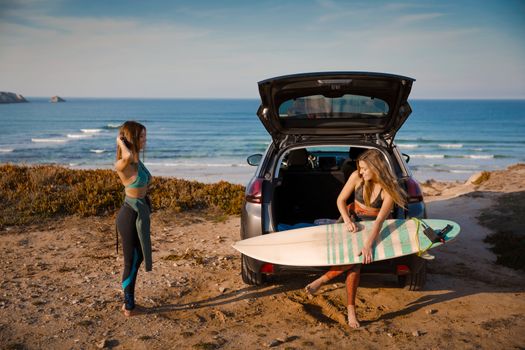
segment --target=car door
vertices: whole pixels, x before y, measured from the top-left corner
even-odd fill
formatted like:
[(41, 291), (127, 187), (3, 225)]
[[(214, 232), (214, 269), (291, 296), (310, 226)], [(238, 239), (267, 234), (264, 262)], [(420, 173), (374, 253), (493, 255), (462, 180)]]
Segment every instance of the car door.
[(392, 142), (396, 133), (411, 113), (411, 107), (407, 101), (414, 79), (402, 76), (382, 73), (358, 72), (327, 72), (323, 73), (311, 73), (282, 76), (258, 82), (261, 104), (257, 113), (262, 123), (269, 133), (277, 147), (294, 138), (318, 138), (344, 135), (365, 138), (378, 135), (388, 142)]

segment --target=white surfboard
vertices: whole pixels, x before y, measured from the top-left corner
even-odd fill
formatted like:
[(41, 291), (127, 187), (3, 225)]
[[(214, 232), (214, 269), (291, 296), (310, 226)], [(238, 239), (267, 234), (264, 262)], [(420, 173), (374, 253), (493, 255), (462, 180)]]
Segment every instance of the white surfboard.
[[(264, 235), (236, 242), (231, 246), (243, 254), (261, 261), (280, 265), (301, 266), (331, 266), (362, 263), (363, 257), (359, 255), (365, 241), (369, 236), (373, 221), (363, 221), (358, 223), (360, 230), (354, 233), (348, 231), (344, 224), (322, 225), (279, 232)], [(373, 245), (373, 261), (379, 261), (416, 253), (444, 244), (442, 242), (432, 243), (424, 233), (423, 228), (416, 220), (409, 219), (407, 220), (386, 220), (378, 236)], [(421, 221), (438, 232), (449, 225), (448, 231), (443, 238), (444, 243), (452, 240), (460, 233), (460, 226), (456, 223), (448, 220), (426, 219)]]

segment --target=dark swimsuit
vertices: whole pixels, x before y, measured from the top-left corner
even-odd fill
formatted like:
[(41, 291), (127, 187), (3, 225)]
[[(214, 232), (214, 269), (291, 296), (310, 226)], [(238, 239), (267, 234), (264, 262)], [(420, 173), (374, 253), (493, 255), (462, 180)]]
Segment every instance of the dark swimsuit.
[(146, 186), (149, 182), (152, 176), (143, 163), (139, 160), (138, 163), (137, 175), (133, 183), (126, 185), (125, 188), (140, 188)]
[[(372, 208), (376, 209), (380, 209), (383, 203), (383, 199), (381, 198), (381, 194), (383, 190), (382, 188), (381, 188), (375, 200), (371, 203), (369, 207)], [(359, 202), (364, 204), (365, 203), (363, 195), (364, 190), (364, 186), (359, 186), (359, 187), (355, 189), (355, 200), (359, 201)]]
[[(124, 269), (122, 279), (122, 288), (124, 292), (125, 309), (130, 310), (135, 308), (134, 295), (135, 284), (139, 267), (144, 260), (146, 271), (151, 271), (152, 267), (152, 253), (150, 235), (150, 215), (151, 209), (147, 197), (141, 198), (134, 198), (126, 196), (124, 203), (117, 216), (116, 224), (122, 240), (124, 259)], [(151, 180), (151, 175), (142, 162), (139, 161), (137, 175), (133, 183), (124, 187), (129, 188), (140, 188), (148, 185)]]
[(355, 196), (354, 202), (347, 206), (349, 213), (350, 217), (356, 221), (369, 220), (375, 220), (380, 210), (383, 203), (381, 196), (383, 189), (380, 190), (377, 196), (373, 202), (368, 206), (364, 206), (364, 196), (363, 198), (364, 186), (360, 186), (355, 189)]

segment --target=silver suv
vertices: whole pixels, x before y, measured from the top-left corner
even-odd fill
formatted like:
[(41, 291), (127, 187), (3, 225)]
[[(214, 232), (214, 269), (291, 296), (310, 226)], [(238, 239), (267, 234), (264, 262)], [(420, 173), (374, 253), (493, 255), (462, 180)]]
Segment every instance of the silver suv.
[[(263, 155), (257, 154), (248, 157), (248, 163), (258, 168), (247, 186), (241, 217), (241, 240), (269, 233), (338, 219), (339, 215), (335, 200), (349, 176), (356, 169), (356, 157), (366, 149), (377, 149), (382, 153), (408, 195), (407, 209), (395, 207), (392, 213), (392, 218), (427, 217), (420, 186), (412, 177), (407, 164), (410, 156), (400, 153), (394, 142), (395, 135), (411, 113), (411, 108), (407, 101), (414, 79), (402, 76), (380, 73), (358, 72), (329, 72), (291, 75), (268, 79), (258, 83), (261, 100), (257, 115), (273, 139)], [(414, 255), (363, 265), (362, 272), (390, 273), (397, 276), (399, 284), (410, 290), (420, 290), (426, 281), (426, 261)], [(262, 285), (270, 275), (286, 271), (321, 272), (326, 269), (274, 265), (242, 255), (241, 260), (241, 271), (243, 282), (252, 285)]]

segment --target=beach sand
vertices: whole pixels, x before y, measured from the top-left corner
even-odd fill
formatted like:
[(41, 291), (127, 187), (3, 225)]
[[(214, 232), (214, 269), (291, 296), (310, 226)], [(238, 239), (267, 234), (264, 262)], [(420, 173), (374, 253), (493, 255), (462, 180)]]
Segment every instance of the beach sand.
[(423, 186), (429, 217), (455, 220), (462, 226), (462, 233), (453, 243), (431, 250), (437, 259), (430, 261), (425, 291), (411, 292), (398, 288), (394, 276), (363, 275), (357, 298), (357, 313), (363, 327), (352, 331), (345, 324), (344, 284), (340, 280), (325, 286), (316, 297), (307, 297), (302, 288), (317, 276), (292, 275), (276, 278), (273, 284), (262, 287), (246, 286), (241, 280), (239, 255), (230, 245), (239, 238), (239, 217), (222, 218), (200, 212), (186, 213), (155, 212), (152, 217), (154, 269), (150, 274), (140, 270), (137, 285), (137, 303), (145, 307), (146, 314), (125, 318), (119, 310), (122, 304), (120, 285), (122, 262), (121, 252), (115, 253), (114, 217), (81, 218), (73, 216), (54, 222), (7, 228), (0, 232), (1, 273), (0, 290), (0, 349), (87, 349), (96, 348), (137, 349), (304, 349), (343, 348), (376, 349), (523, 348), (525, 344), (525, 273), (497, 265), (496, 258), (483, 239), (496, 228), (480, 226), (477, 217), (484, 208), (490, 208), (504, 193), (517, 193), (525, 201), (525, 164), (490, 173), (490, 178), (480, 184), (427, 181)]

